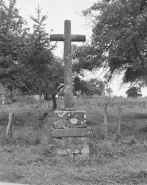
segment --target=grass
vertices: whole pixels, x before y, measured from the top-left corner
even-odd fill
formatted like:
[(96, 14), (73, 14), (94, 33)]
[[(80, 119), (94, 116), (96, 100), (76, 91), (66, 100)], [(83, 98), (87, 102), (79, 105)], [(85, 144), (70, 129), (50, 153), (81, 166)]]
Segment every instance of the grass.
[[(38, 111), (37, 102), (29, 100), (25, 100), (14, 103), (11, 106), (16, 118), (16, 123), (13, 128), (14, 132), (13, 137), (10, 141), (5, 135), (5, 132), (8, 120), (8, 106), (4, 104), (1, 108), (0, 119), (0, 181), (5, 182), (13, 182), (27, 184), (45, 185), (70, 184), (80, 185), (101, 184), (147, 184), (147, 128), (146, 124), (147, 120), (146, 99), (127, 99), (109, 99), (108, 114), (108, 137), (105, 137), (103, 130), (103, 103), (101, 99), (80, 99), (76, 100), (76, 108), (79, 109), (86, 110), (87, 114), (87, 125), (92, 128), (92, 133), (90, 136), (90, 157), (86, 159), (73, 159), (65, 157), (60, 157), (55, 155), (53, 149), (50, 134), (50, 126), (53, 122), (53, 111), (49, 107), (50, 104), (43, 102), (43, 111), (48, 111), (48, 120), (44, 121), (43, 128), (39, 129), (36, 126), (38, 119)], [(122, 103), (121, 137), (117, 135), (118, 113), (117, 104), (121, 101)], [(60, 107), (64, 106), (62, 100), (58, 100), (58, 106)]]

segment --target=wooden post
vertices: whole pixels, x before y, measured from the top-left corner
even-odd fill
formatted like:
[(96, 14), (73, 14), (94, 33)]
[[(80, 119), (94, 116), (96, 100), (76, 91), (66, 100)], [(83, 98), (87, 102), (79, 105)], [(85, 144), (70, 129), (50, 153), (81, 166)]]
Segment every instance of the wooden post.
[(64, 106), (66, 110), (72, 110), (74, 105), (73, 95), (72, 78), (72, 69), (71, 52), (71, 42), (84, 42), (86, 40), (86, 36), (84, 35), (71, 35), (71, 21), (69, 20), (65, 20), (64, 25), (64, 35), (62, 34), (51, 34), (50, 37), (50, 41), (64, 41)]
[(13, 131), (14, 119), (14, 113), (11, 112), (11, 108), (9, 106), (9, 119), (6, 131), (6, 134), (9, 139), (11, 139), (13, 135)]
[(107, 137), (108, 133), (108, 128), (107, 115), (107, 109), (108, 103), (105, 99), (104, 102), (104, 130)]
[(121, 133), (120, 131), (121, 129), (121, 118), (122, 108), (122, 104), (121, 102), (118, 106), (119, 117), (118, 126), (118, 135), (122, 134)]

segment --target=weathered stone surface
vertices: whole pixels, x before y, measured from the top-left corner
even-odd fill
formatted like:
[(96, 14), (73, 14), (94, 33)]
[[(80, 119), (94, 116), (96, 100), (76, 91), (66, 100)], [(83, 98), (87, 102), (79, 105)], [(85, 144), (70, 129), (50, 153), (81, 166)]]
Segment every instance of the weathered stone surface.
[(89, 148), (88, 144), (89, 142), (89, 138), (85, 137), (69, 137), (65, 138), (54, 138), (54, 149), (56, 154), (61, 155), (69, 155), (67, 156), (72, 155), (74, 158), (77, 155), (89, 155)]
[(86, 127), (86, 112), (82, 110), (72, 110), (68, 111), (64, 110), (58, 110), (54, 112), (54, 128), (71, 128)]
[(67, 137), (81, 137), (88, 136), (90, 135), (91, 129), (89, 128), (67, 128), (65, 129), (55, 129), (52, 131), (52, 135), (54, 138)]
[(86, 145), (81, 149), (81, 154), (86, 155), (90, 154), (89, 153), (89, 147), (90, 146)]
[(89, 159), (89, 155), (90, 154), (86, 155), (79, 154), (75, 156), (75, 160), (76, 159), (84, 160)]
[(89, 138), (87, 137), (72, 137), (74, 138), (70, 138), (71, 144), (78, 145), (84, 145), (85, 143), (89, 143)]
[(55, 147), (62, 148), (70, 148), (74, 149), (76, 148), (82, 150), (80, 149), (84, 148), (85, 145), (88, 145), (89, 141), (89, 138), (85, 137), (67, 137), (65, 138), (54, 138), (53, 140), (53, 144)]
[(58, 155), (68, 155), (69, 153), (67, 150), (63, 149), (57, 149), (56, 152)]
[(65, 155), (63, 156), (67, 155), (65, 156), (70, 155), (76, 156), (77, 155), (83, 156), (81, 155), (86, 156), (90, 155), (89, 154), (89, 147), (87, 147), (82, 149), (78, 149), (74, 148), (76, 149), (70, 148), (63, 149), (57, 148), (56, 149), (56, 154), (61, 155)]

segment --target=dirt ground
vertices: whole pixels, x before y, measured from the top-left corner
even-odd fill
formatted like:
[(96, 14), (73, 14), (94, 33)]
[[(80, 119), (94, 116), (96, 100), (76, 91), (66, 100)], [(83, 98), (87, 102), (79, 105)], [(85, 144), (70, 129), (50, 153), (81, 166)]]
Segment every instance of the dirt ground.
[[(6, 128), (8, 121), (8, 115), (9, 105), (2, 105), (0, 111), (0, 182), (11, 182), (27, 184), (46, 185), (89, 185), (93, 184), (108, 185), (123, 185), (128, 184), (133, 185), (143, 185), (147, 184), (147, 120), (146, 99), (142, 100), (121, 100), (122, 104), (121, 123), (121, 136), (118, 136), (117, 132), (118, 122), (118, 106), (119, 100), (112, 99), (109, 103), (108, 108), (108, 135), (106, 138), (102, 132), (103, 124), (103, 104), (101, 99), (77, 99), (75, 106), (78, 109), (86, 110), (87, 114), (87, 124), (92, 129), (92, 133), (90, 137), (90, 155), (87, 159), (77, 158), (72, 159), (67, 157), (56, 156), (53, 152), (49, 134), (49, 127), (53, 122), (53, 118), (54, 112), (51, 108), (51, 102), (43, 102), (42, 107), (42, 113), (47, 112), (48, 117), (43, 119), (43, 128), (40, 129), (36, 126), (38, 122), (38, 106), (36, 101), (29, 100), (16, 102), (10, 105), (11, 109), (14, 113), (16, 121), (13, 130), (13, 137), (10, 141), (5, 135)], [(58, 108), (63, 107), (63, 99), (58, 99)]]

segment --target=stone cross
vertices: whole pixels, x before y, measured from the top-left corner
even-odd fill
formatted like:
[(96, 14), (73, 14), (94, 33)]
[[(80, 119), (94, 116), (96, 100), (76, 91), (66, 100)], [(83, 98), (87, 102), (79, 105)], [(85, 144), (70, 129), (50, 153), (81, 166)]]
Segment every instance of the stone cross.
[(86, 36), (84, 35), (71, 35), (71, 21), (69, 20), (65, 20), (64, 25), (64, 34), (51, 34), (50, 37), (50, 41), (64, 41), (64, 103), (65, 109), (73, 109), (74, 102), (73, 99), (73, 95), (72, 78), (72, 69), (71, 52), (71, 42), (84, 42), (86, 40)]

